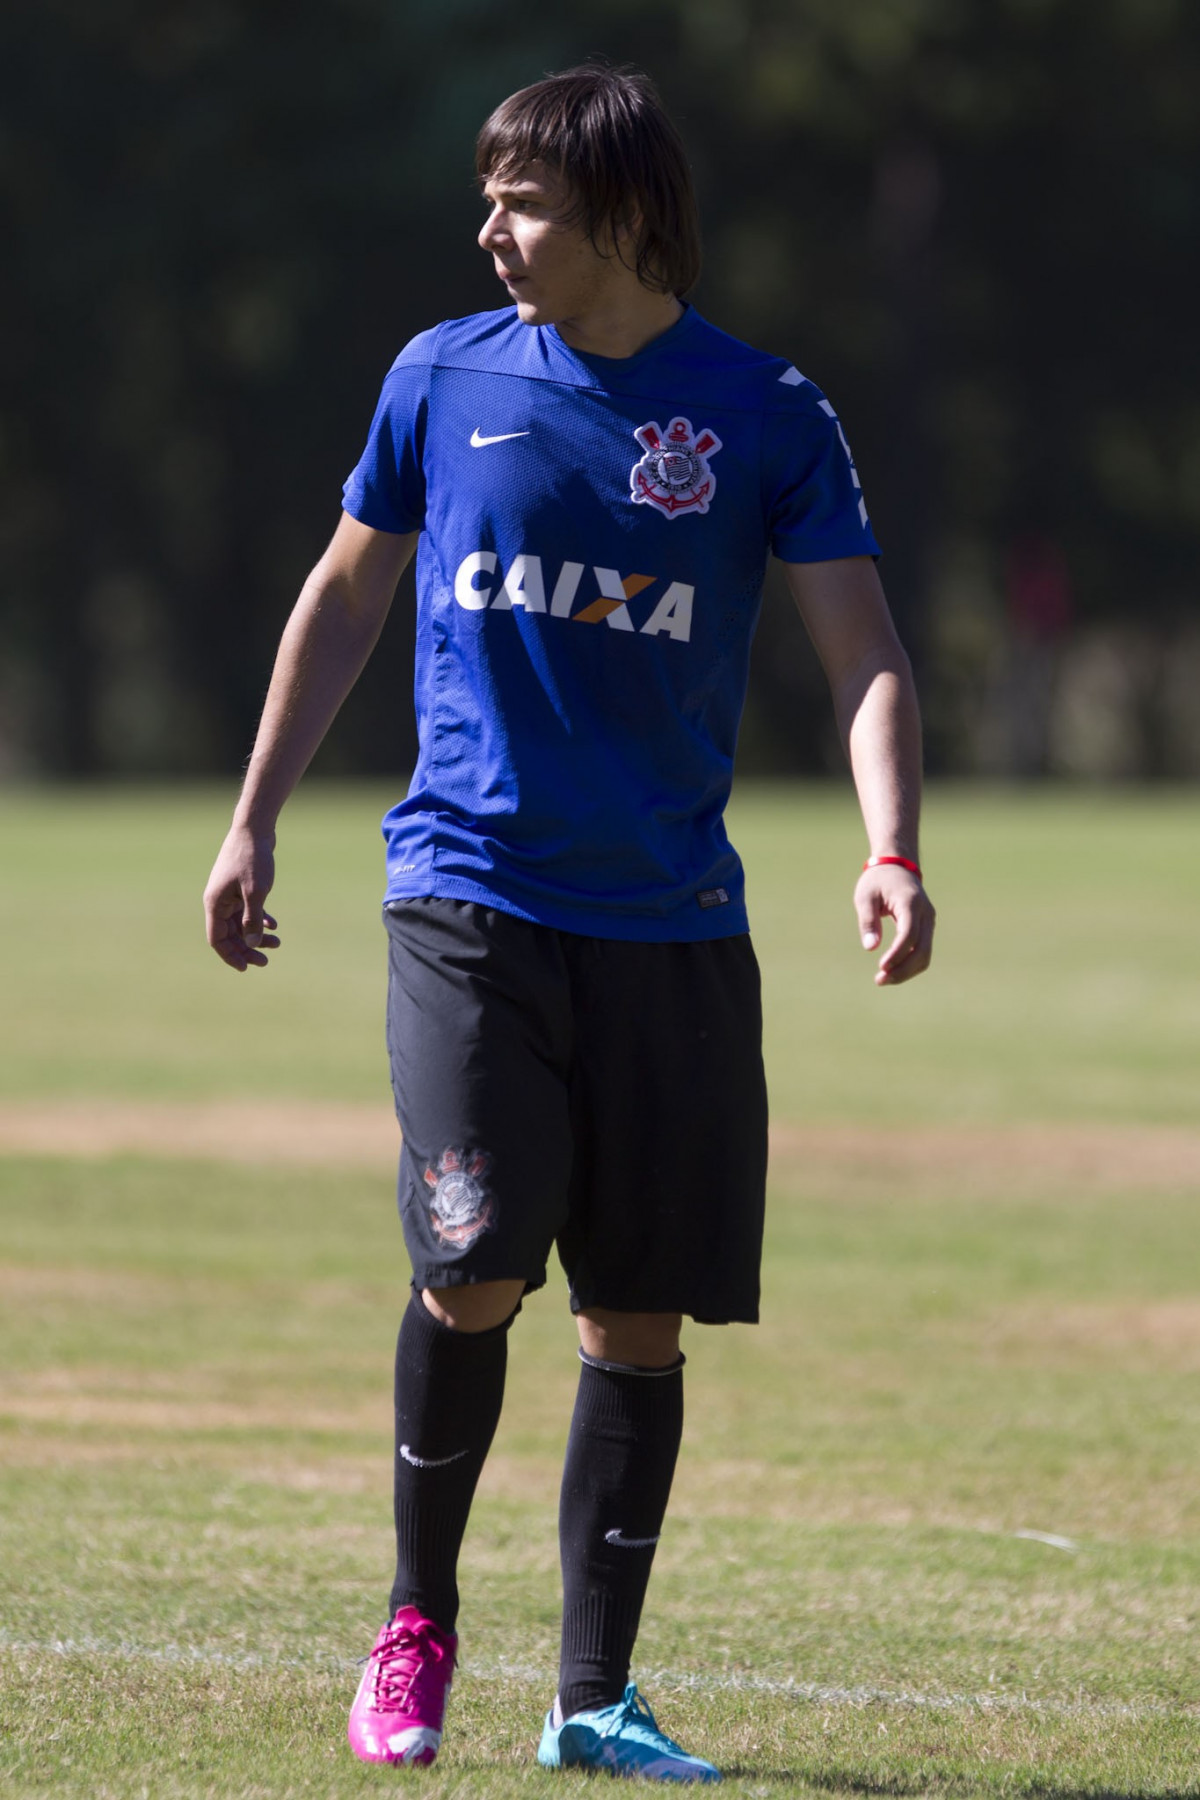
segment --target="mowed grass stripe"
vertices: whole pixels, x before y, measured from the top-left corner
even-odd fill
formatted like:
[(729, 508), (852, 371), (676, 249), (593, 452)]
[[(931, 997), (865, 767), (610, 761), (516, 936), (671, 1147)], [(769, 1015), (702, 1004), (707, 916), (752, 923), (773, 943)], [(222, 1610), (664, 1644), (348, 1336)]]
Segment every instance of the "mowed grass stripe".
[[(877, 993), (855, 931), (849, 896), (865, 850), (852, 795), (840, 785), (739, 784), (730, 813), (730, 832), (746, 863), (752, 927), (764, 970), (768, 1063), (776, 1119), (896, 1125), (1136, 1122), (1194, 1127), (1200, 986), (1186, 977), (1177, 896), (1200, 885), (1200, 845), (1190, 790), (932, 789), (922, 857), (941, 917), (934, 972), (909, 989)], [(397, 786), (375, 786), (305, 785), (282, 817), (274, 904), (285, 941), (272, 969), (235, 978), (202, 942), (198, 898), (232, 806), (232, 789), (8, 790), (0, 799), (0, 935), (7, 1030), (0, 1045), (0, 1093), (11, 1100), (338, 1100), (389, 1108), (381, 1035), (386, 941), (378, 918), (384, 874), (377, 825)]]
[[(1200, 1187), (1200, 1127), (1102, 1123), (996, 1127), (797, 1124), (782, 1120), (769, 1127), (772, 1173), (786, 1177), (790, 1165), (801, 1164), (810, 1181), (823, 1175), (841, 1186), (856, 1174), (877, 1185), (883, 1179), (919, 1180), (922, 1186), (988, 1195), (996, 1200), (1057, 1181), (1066, 1191), (1129, 1186), (1172, 1189)], [(0, 1102), (0, 1158), (30, 1156), (94, 1160), (129, 1157), (273, 1167), (363, 1169), (385, 1175), (395, 1168), (401, 1138), (391, 1108), (332, 1102), (230, 1101), (67, 1101)]]
[[(478, 1681), (463, 1673), (451, 1701), (450, 1728), (435, 1770), (406, 1775), (356, 1766), (344, 1743), (346, 1677), (308, 1671), (97, 1663), (81, 1658), (9, 1660), (0, 1716), (18, 1711), (44, 1728), (4, 1740), (7, 1795), (180, 1796), (348, 1796), (400, 1789), (446, 1800), (596, 1792), (595, 1778), (540, 1772), (533, 1761), (546, 1698), (519, 1680)], [(1195, 1794), (1194, 1719), (1096, 1715), (1052, 1716), (1031, 1711), (901, 1709), (725, 1691), (664, 1695), (657, 1708), (661, 1723), (722, 1763), (729, 1795), (861, 1794), (1000, 1795), (1176, 1800)]]
[[(1184, 1792), (1179, 1725), (1199, 1687), (1196, 1655), (1195, 1390), (1170, 1331), (1107, 1352), (1072, 1323), (1072, 1308), (1182, 1309), (1179, 1251), (1192, 1215), (1187, 1195), (1101, 1194), (1007, 1202), (872, 1187), (857, 1171), (840, 1192), (798, 1166), (773, 1195), (764, 1329), (691, 1334), (689, 1440), (640, 1650), (642, 1669), (667, 1671), (671, 1726), (761, 1787), (893, 1782), (941, 1792), (1044, 1790), (1074, 1769), (1075, 1791)], [(354, 1658), (372, 1636), (387, 1570), (387, 1358), (403, 1279), (377, 1259), (394, 1226), (377, 1181), (359, 1172), (230, 1170), (132, 1160), (91, 1165), (34, 1159), (15, 1166), (24, 1262), (12, 1261), (0, 1361), (48, 1402), (145, 1398), (168, 1409), (137, 1430), (11, 1418), (2, 1443), (4, 1612), (27, 1644), (68, 1637), (282, 1660), (277, 1667), (171, 1666), (112, 1662), (24, 1655), (38, 1698), (16, 1719), (19, 1744), (58, 1693), (125, 1693), (128, 1703), (232, 1710), (195, 1726), (201, 1764), (269, 1793), (296, 1791), (296, 1756), (322, 1792), (356, 1791), (340, 1741)], [(529, 1302), (514, 1338), (509, 1406), (464, 1558), (465, 1655), (489, 1680), (464, 1679), (459, 1695), (447, 1766), (464, 1794), (522, 1782), (555, 1654), (554, 1486), (574, 1375), (571, 1331), (558, 1286)], [(903, 1704), (865, 1702), (864, 1694), (1030, 1698), (1038, 1708), (958, 1712), (913, 1743)], [(174, 1769), (107, 1703), (110, 1738), (85, 1750), (89, 1779), (113, 1781), (114, 1745), (167, 1793)], [(315, 1655), (329, 1659), (273, 1767), (247, 1739), (252, 1721), (285, 1739), (281, 1700)], [(1009, 1535), (1025, 1527), (1067, 1530), (1082, 1546), (1075, 1556)], [(1027, 1335), (1058, 1320), (1057, 1373)], [(245, 1411), (218, 1431), (201, 1415), (208, 1399)], [(688, 1678), (736, 1684), (687, 1692)], [(63, 1270), (64, 1240), (84, 1260)]]
[[(862, 846), (847, 795), (784, 788), (745, 793), (732, 827), (747, 857), (766, 997), (776, 1136), (761, 1328), (690, 1332), (685, 1451), (637, 1659), (664, 1726), (724, 1766), (731, 1794), (1194, 1796), (1200, 1663), (1200, 1321), (1195, 1260), (1197, 992), (1179, 979), (1176, 893), (1194, 849), (1189, 796), (933, 795), (925, 857), (944, 923), (935, 974), (905, 994), (872, 991), (846, 902)], [(10, 910), (4, 1124), (26, 1096), (47, 1130), (0, 1169), (0, 1792), (127, 1797), (359, 1795), (409, 1781), (356, 1766), (343, 1740), (356, 1666), (377, 1626), (389, 1574), (390, 1353), (407, 1278), (391, 1193), (375, 818), (385, 796), (328, 790), (300, 799), (280, 843), (286, 957), (262, 979), (231, 978), (198, 942), (195, 899), (227, 806), (211, 795), (35, 796), (10, 802), (0, 911)], [(538, 1773), (531, 1760), (554, 1675), (557, 1623), (555, 1493), (577, 1364), (558, 1276), (513, 1332), (509, 1400), (463, 1556), (463, 1657), (445, 1749), (422, 1794), (489, 1799), (595, 1787)], [(113, 1130), (122, 1113), (145, 1135), (87, 1139), (87, 1117)], [(260, 1138), (252, 1156), (230, 1134), (251, 1112)], [(85, 920), (68, 880), (81, 863), (91, 883)], [(367, 1152), (355, 1123), (370, 1115), (381, 1137)], [(129, 918), (140, 920), (137, 969), (127, 954)], [(1071, 1539), (1071, 1552), (1020, 1532)]]
[[(1168, 1718), (1180, 1715), (1200, 1717), (1200, 1701), (1180, 1707), (1153, 1701), (1138, 1702), (1040, 1699), (1025, 1693), (929, 1694), (859, 1685), (846, 1687), (736, 1672), (723, 1674), (648, 1667), (639, 1669), (639, 1679), (657, 1692), (762, 1694), (822, 1705), (941, 1711), (1017, 1711), (1064, 1717)], [(328, 1670), (346, 1676), (361, 1672), (362, 1660), (318, 1651), (306, 1657), (270, 1653), (217, 1651), (172, 1643), (152, 1646), (87, 1638), (46, 1642), (24, 1641), (0, 1630), (0, 1653), (31, 1657), (82, 1658), (238, 1669)], [(536, 1667), (508, 1659), (491, 1664), (477, 1659), (456, 1675), (456, 1683), (518, 1683), (550, 1692), (558, 1678), (555, 1664)]]

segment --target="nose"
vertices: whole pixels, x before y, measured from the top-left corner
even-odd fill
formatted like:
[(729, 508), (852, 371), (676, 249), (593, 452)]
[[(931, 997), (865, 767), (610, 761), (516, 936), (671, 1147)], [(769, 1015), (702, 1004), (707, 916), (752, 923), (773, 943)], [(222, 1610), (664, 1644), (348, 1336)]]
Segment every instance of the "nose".
[(478, 244), (487, 252), (495, 249), (499, 241), (507, 235), (501, 227), (501, 209), (497, 206), (492, 209), (478, 235)]

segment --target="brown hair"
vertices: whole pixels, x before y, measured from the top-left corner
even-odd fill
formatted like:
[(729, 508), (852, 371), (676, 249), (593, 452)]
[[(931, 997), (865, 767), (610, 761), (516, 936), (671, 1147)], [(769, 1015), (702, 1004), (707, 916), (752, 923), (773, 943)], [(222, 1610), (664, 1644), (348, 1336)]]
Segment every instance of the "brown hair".
[(633, 230), (633, 268), (644, 286), (682, 297), (697, 281), (700, 270), (699, 226), (691, 173), (683, 144), (650, 79), (638, 71), (591, 63), (551, 75), (505, 99), (484, 123), (476, 142), (476, 170), (481, 183), (497, 175), (511, 175), (534, 162), (542, 162), (568, 181), (574, 201), (565, 223), (581, 226), (596, 248), (606, 252), (622, 224)]

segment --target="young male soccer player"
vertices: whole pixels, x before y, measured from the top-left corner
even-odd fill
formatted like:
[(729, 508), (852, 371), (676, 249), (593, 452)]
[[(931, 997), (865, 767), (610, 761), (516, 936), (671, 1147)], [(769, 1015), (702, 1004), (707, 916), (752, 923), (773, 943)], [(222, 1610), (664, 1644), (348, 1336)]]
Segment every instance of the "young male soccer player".
[(877, 948), (885, 914), (897, 928), (874, 979), (895, 985), (928, 966), (934, 918), (916, 866), (920, 728), (910, 674), (879, 587), (860, 484), (833, 407), (794, 367), (719, 333), (682, 299), (698, 276), (698, 234), (682, 143), (645, 78), (589, 66), (546, 79), (506, 100), (482, 127), (476, 158), (489, 213), (479, 237), (514, 305), (440, 326), (412, 340), (391, 370), (338, 527), (286, 627), (243, 794), (206, 891), (209, 942), (232, 968), (262, 965), (278, 941), (268, 913), (276, 817), (374, 646), (402, 569), (417, 549), (416, 695), (421, 751), (407, 797), (386, 816), (389, 1042), (402, 1145), (399, 1202), (414, 1274), (395, 1370), (396, 1584), (349, 1719), (353, 1749), (370, 1762), (432, 1762), (456, 1653), (456, 1562), (475, 1486), (501, 1411), (508, 1328), (557, 1243), (579, 1328), (582, 1366), (563, 1479), (559, 1530), (564, 1598), (559, 1686), (537, 1759), (670, 1780), (717, 1780), (717, 1769), (664, 1736), (627, 1674), (683, 1425), (681, 1323), (756, 1320), (766, 1149), (758, 974), (747, 933), (742, 870), (722, 826), (766, 555), (778, 555), (831, 682), (873, 854), (854, 892), (863, 945)]

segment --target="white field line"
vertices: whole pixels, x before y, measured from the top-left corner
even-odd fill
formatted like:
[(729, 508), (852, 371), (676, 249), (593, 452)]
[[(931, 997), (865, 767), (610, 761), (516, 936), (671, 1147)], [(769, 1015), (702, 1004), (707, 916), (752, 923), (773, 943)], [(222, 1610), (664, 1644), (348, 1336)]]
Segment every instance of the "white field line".
[[(1133, 1702), (1041, 1698), (1025, 1693), (926, 1693), (903, 1689), (892, 1690), (868, 1685), (834, 1686), (742, 1673), (717, 1674), (666, 1669), (644, 1669), (637, 1672), (648, 1687), (683, 1692), (740, 1692), (760, 1694), (818, 1705), (930, 1710), (935, 1712), (1030, 1713), (1053, 1717), (1102, 1717), (1125, 1718), (1191, 1716), (1197, 1709), (1148, 1700)], [(90, 1636), (44, 1641), (25, 1639), (0, 1628), (0, 1652), (31, 1655), (82, 1656), (150, 1662), (163, 1665), (230, 1668), (252, 1670), (273, 1668), (346, 1673), (359, 1670), (366, 1658), (351, 1659), (321, 1650), (305, 1657), (256, 1652), (229, 1652), (173, 1643), (144, 1645), (126, 1640), (114, 1641)], [(497, 1659), (466, 1662), (459, 1677), (480, 1681), (501, 1680), (553, 1690), (556, 1674), (549, 1668)]]

